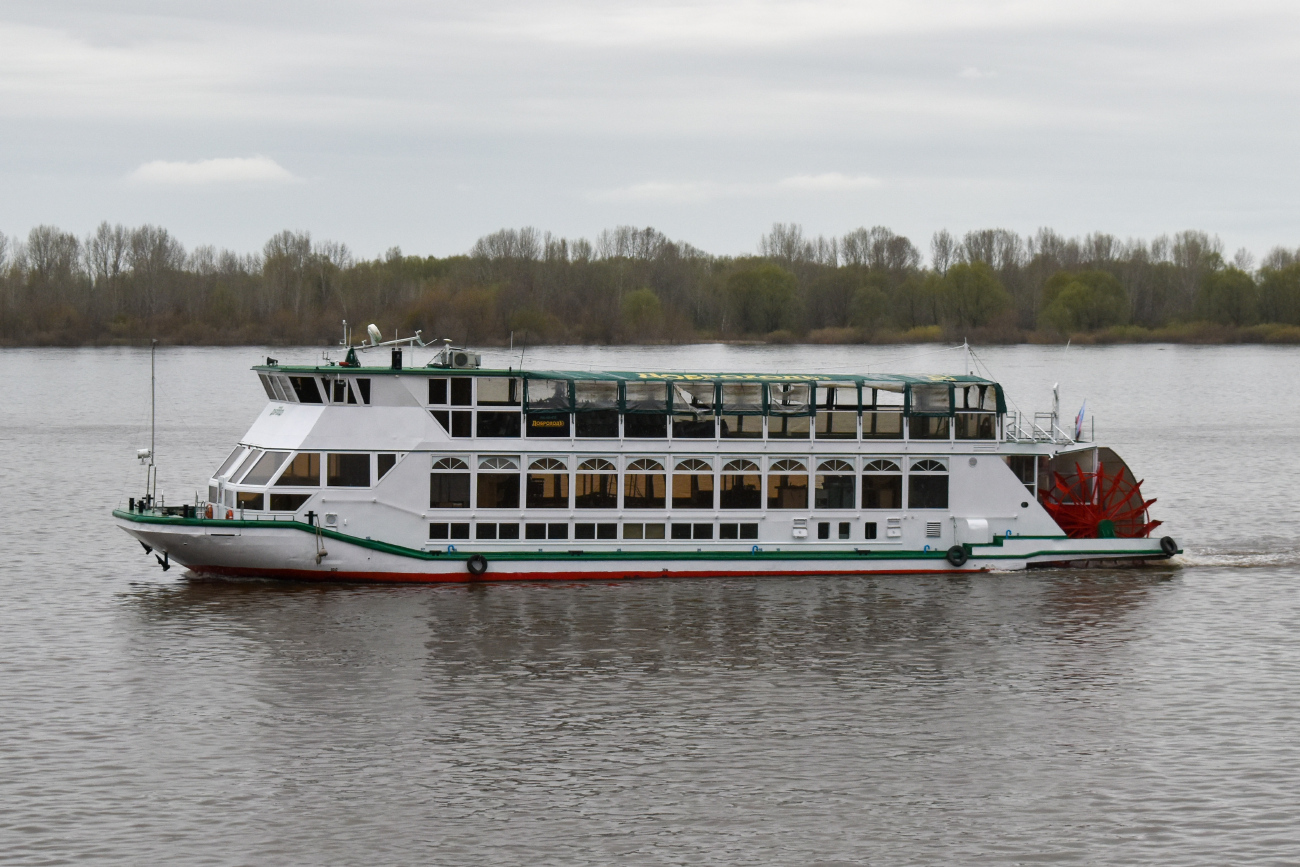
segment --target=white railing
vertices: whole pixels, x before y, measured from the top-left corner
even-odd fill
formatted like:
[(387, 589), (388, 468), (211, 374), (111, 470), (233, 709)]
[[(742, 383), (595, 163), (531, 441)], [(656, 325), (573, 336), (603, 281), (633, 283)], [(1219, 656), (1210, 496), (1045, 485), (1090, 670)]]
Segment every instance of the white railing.
[(1072, 435), (1060, 428), (1058, 418), (1054, 413), (1046, 412), (1034, 413), (1032, 417), (1018, 411), (1006, 414), (1005, 437), (1008, 442), (1029, 443), (1051, 443), (1061, 445), (1069, 445), (1077, 442)]

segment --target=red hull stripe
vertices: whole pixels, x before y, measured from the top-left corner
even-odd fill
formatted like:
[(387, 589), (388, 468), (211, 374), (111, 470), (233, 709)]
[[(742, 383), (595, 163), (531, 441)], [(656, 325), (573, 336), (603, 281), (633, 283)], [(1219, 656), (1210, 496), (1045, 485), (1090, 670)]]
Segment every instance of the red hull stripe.
[(312, 570), (280, 569), (259, 569), (239, 567), (212, 567), (190, 566), (191, 570), (197, 573), (229, 577), (272, 578), (293, 580), (392, 583), (471, 583), (513, 581), (635, 580), (658, 578), (713, 578), (746, 577), (921, 575), (928, 574), (978, 574), (984, 569), (926, 569), (881, 571), (847, 570), (754, 571), (738, 570), (680, 570), (653, 572), (619, 571), (512, 572), (498, 573), (489, 572), (477, 577), (464, 573), (350, 572), (324, 572)]

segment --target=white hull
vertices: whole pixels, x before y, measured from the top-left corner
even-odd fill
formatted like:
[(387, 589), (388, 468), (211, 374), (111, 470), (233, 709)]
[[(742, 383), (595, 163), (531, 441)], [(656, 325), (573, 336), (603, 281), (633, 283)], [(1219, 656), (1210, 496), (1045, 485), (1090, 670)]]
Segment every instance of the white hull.
[[(967, 546), (968, 559), (960, 567), (946, 560), (945, 551), (886, 551), (827, 546), (814, 552), (720, 543), (691, 546), (702, 550), (630, 549), (626, 544), (570, 543), (570, 548), (539, 551), (526, 545), (467, 543), (435, 552), (408, 549), (287, 523), (272, 527), (258, 522), (155, 518), (119, 512), (117, 522), (128, 534), (195, 573), (233, 577), (259, 577), (333, 581), (458, 582), (478, 580), (517, 580), (788, 575), (964, 573), (986, 571), (1012, 571), (1051, 565), (1108, 566), (1163, 560), (1170, 556), (1156, 539), (1007, 538), (996, 544)], [(467, 566), (472, 556), (480, 555), (488, 566), (482, 575), (473, 575)]]

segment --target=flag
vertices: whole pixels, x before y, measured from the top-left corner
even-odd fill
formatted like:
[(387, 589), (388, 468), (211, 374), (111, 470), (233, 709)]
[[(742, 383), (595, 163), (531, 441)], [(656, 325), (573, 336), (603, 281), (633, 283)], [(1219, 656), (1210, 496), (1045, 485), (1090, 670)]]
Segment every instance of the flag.
[(1076, 442), (1080, 440), (1082, 435), (1086, 406), (1086, 399), (1080, 409), (1076, 417), (1075, 422), (1074, 439)]

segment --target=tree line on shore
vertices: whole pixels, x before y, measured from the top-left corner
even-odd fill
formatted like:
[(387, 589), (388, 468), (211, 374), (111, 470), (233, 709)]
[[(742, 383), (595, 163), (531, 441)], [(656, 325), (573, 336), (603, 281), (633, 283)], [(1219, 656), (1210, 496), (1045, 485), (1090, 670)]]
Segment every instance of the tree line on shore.
[(933, 234), (927, 253), (885, 227), (860, 228), (838, 238), (808, 237), (797, 224), (777, 224), (760, 239), (756, 255), (713, 256), (650, 228), (621, 227), (576, 242), (531, 228), (505, 229), (479, 239), (466, 254), (441, 258), (404, 255), (397, 247), (375, 260), (358, 259), (341, 243), (314, 240), (307, 232), (281, 231), (257, 254), (241, 254), (204, 245), (188, 250), (164, 228), (102, 224), (84, 239), (51, 226), (37, 226), (23, 239), (0, 236), (0, 343), (7, 345), (130, 344), (153, 338), (184, 344), (326, 344), (338, 340), (341, 321), (378, 324), (386, 337), (422, 331), (425, 340), (447, 337), (466, 344), (629, 343), (746, 340), (777, 342), (907, 342), (969, 338), (977, 342), (1154, 340), (1300, 342), (1300, 249), (1275, 248), (1258, 264), (1245, 249), (1226, 259), (1220, 240), (1202, 231), (1186, 231), (1147, 242), (1098, 233), (1071, 239), (1045, 228), (1028, 237), (1003, 229)]

